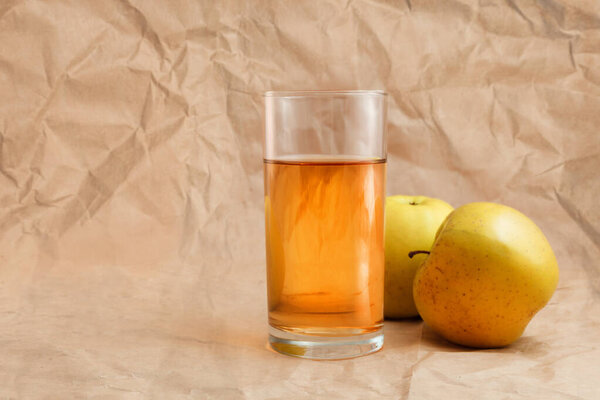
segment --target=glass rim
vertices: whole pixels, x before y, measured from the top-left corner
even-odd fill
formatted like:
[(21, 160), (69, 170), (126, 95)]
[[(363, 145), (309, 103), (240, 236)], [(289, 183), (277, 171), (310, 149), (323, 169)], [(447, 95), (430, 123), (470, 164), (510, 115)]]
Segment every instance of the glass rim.
[(263, 93), (263, 97), (284, 98), (309, 98), (322, 97), (345, 96), (381, 96), (385, 97), (389, 94), (383, 90), (291, 90), (287, 91), (267, 91)]

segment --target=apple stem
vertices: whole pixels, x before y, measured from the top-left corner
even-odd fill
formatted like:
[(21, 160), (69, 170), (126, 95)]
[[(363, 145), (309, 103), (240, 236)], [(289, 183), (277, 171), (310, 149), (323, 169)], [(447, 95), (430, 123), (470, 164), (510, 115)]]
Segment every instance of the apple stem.
[(417, 251), (412, 251), (408, 253), (409, 258), (411, 258), (411, 259), (417, 254), (430, 254), (430, 252), (429, 251), (421, 250), (415, 250)]

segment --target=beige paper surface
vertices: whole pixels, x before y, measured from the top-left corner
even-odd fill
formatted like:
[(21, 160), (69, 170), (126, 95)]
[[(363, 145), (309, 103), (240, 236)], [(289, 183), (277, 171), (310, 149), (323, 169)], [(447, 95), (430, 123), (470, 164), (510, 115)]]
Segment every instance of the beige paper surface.
[[(0, 362), (0, 398), (249, 399), (600, 399), (600, 132), (600, 4), (595, 1), (318, 1), (33, 1), (6, 0), (0, 3)], [(419, 194), (443, 198), (455, 206), (481, 200), (505, 203), (526, 213), (542, 228), (555, 250), (561, 270), (559, 286), (549, 305), (536, 316), (519, 341), (504, 349), (474, 351), (447, 344), (419, 321), (387, 322), (385, 348), (377, 354), (348, 361), (320, 362), (283, 357), (267, 349), (262, 167), (262, 91), (276, 89), (385, 89), (390, 93), (388, 194)]]

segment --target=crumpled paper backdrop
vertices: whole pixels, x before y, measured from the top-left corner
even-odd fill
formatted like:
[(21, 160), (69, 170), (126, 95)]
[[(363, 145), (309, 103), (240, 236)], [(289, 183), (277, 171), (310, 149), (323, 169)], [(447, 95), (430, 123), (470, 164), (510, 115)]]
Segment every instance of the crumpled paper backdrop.
[[(111, 1), (5, 0), (0, 4), (0, 371), (0, 398), (314, 399), (552, 399), (600, 399), (600, 210), (600, 3), (593, 1), (360, 1)], [(475, 351), (447, 344), (419, 321), (387, 322), (384, 351), (349, 361), (319, 362), (284, 357), (267, 349), (262, 168), (262, 92), (271, 89), (385, 89), (390, 93), (388, 194), (420, 194), (442, 198), (454, 205), (483, 200), (504, 203), (525, 212), (542, 228), (555, 250), (561, 270), (559, 286), (549, 305), (537, 315), (520, 340), (505, 349)]]

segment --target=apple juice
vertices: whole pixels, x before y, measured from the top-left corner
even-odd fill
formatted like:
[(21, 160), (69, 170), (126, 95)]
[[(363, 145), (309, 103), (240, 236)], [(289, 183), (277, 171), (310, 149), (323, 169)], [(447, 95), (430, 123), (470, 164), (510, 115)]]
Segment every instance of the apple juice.
[(382, 327), (383, 319), (384, 242), (383, 237), (386, 160), (319, 159), (313, 155), (289, 160), (264, 162), (268, 300), (269, 304), (269, 324), (275, 328), (296, 333), (332, 336), (362, 334), (376, 331)]

